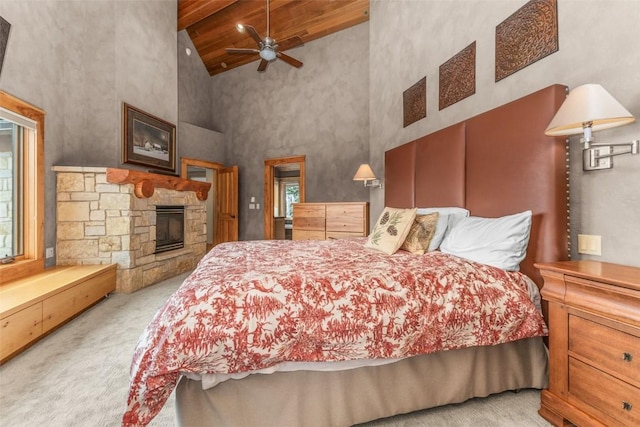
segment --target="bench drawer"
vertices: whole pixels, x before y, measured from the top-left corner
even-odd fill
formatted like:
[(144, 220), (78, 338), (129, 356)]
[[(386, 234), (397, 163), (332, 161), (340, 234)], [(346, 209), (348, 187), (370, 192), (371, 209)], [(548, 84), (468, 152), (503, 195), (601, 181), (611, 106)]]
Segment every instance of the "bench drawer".
[(0, 361), (4, 360), (8, 356), (25, 346), (42, 334), (42, 303), (39, 302), (17, 312), (0, 320)]

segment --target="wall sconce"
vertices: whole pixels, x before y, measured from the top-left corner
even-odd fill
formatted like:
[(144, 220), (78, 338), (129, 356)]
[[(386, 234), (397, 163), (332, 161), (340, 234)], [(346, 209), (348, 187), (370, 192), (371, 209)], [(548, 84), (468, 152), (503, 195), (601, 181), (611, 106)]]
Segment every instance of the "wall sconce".
[(374, 173), (371, 168), (368, 164), (361, 164), (353, 178), (354, 181), (363, 181), (365, 187), (379, 188), (383, 188), (382, 184), (379, 179), (377, 179)]
[[(545, 134), (551, 136), (573, 135), (583, 133), (581, 140), (583, 144), (583, 170), (587, 171), (613, 168), (613, 156), (625, 154), (639, 154), (639, 140), (620, 143), (595, 143), (591, 132), (629, 124), (635, 121), (633, 116), (599, 84), (585, 84), (572, 90), (546, 129)], [(614, 147), (629, 147), (623, 151), (614, 151)]]

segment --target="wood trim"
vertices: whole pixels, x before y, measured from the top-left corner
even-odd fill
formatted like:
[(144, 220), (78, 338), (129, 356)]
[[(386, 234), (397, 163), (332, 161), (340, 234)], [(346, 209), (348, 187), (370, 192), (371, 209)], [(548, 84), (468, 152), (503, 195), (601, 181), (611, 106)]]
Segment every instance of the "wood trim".
[(0, 107), (36, 121), (35, 137), (32, 132), (28, 132), (29, 141), (24, 161), (25, 190), (24, 207), (24, 255), (17, 258), (17, 262), (8, 265), (0, 266), (0, 284), (22, 277), (38, 273), (44, 270), (44, 138), (45, 128), (44, 124), (45, 112), (38, 108), (7, 93), (0, 91)]
[(264, 162), (265, 166), (264, 173), (264, 233), (266, 241), (274, 238), (273, 213), (273, 208), (274, 196), (273, 192), (274, 180), (274, 168), (279, 165), (297, 163), (299, 163), (300, 167), (299, 187), (300, 203), (304, 203), (306, 198), (305, 181), (305, 169), (306, 155), (294, 156), (266, 159)]
[(202, 20), (237, 2), (239, 0), (219, 0), (213, 1), (191, 0), (179, 0), (178, 5), (178, 32)]
[(134, 184), (134, 194), (139, 198), (147, 198), (153, 195), (155, 187), (169, 189), (179, 191), (192, 191), (196, 192), (197, 198), (204, 202), (207, 198), (211, 184), (203, 182), (189, 180), (173, 176), (164, 175), (124, 169), (107, 168), (106, 176), (107, 182), (117, 184)]
[(218, 170), (224, 168), (224, 165), (220, 163), (201, 160), (192, 158), (182, 157), (181, 160), (181, 171), (180, 175), (183, 179), (187, 179), (188, 173), (188, 166), (192, 166), (199, 167), (207, 169), (214, 169)]

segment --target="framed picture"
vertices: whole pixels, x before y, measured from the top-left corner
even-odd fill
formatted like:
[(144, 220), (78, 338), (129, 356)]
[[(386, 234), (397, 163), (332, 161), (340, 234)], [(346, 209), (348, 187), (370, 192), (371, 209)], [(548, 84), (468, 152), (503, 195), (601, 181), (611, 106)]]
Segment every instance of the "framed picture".
[(175, 139), (176, 129), (174, 125), (123, 102), (123, 163), (128, 163), (149, 166), (159, 169), (175, 171), (176, 163), (176, 144)]

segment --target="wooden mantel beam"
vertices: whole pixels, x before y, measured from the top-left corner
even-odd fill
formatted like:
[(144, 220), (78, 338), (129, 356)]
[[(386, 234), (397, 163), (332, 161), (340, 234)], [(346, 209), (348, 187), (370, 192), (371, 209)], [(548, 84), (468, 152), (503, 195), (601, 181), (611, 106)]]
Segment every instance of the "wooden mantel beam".
[(200, 182), (167, 175), (157, 174), (127, 169), (107, 168), (106, 176), (108, 183), (119, 184), (134, 184), (134, 194), (139, 198), (148, 198), (153, 195), (156, 187), (179, 191), (194, 191), (199, 200), (204, 201), (207, 199), (211, 183)]

